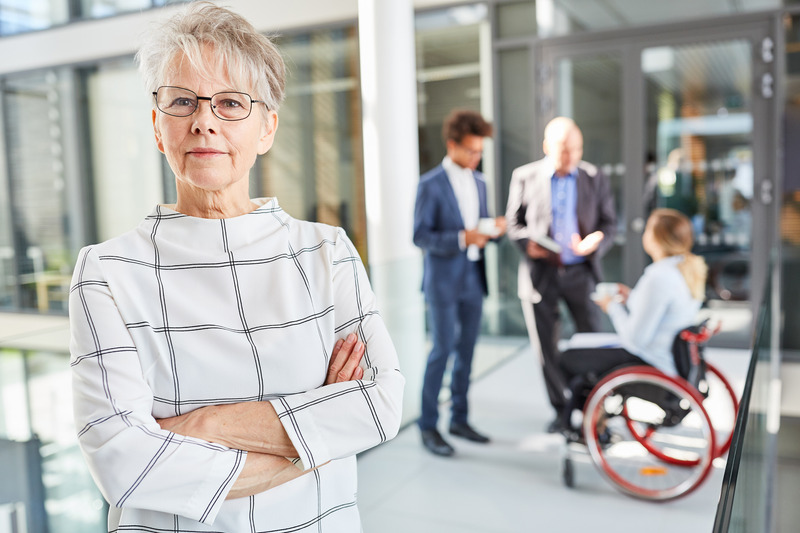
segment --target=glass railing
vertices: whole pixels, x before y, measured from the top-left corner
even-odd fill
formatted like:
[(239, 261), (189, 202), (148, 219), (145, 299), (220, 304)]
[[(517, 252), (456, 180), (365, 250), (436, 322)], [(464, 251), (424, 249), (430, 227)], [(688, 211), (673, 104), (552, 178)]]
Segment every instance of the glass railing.
[(776, 297), (773, 293), (773, 276), (769, 276), (764, 298), (759, 310), (755, 331), (752, 355), (745, 383), (732, 442), (723, 479), (722, 488), (713, 531), (717, 533), (772, 532), (777, 436), (780, 414), (779, 393), (777, 368), (780, 362), (780, 352), (774, 327), (779, 319), (773, 308)]

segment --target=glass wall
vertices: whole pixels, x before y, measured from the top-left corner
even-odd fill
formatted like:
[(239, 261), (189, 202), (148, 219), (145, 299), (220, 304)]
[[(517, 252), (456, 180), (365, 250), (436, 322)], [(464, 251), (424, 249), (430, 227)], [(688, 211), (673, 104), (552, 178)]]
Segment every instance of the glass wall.
[[(70, 221), (74, 220), (68, 206), (68, 176), (74, 154), (65, 150), (70, 136), (68, 123), (64, 119), (64, 109), (71, 106), (75, 87), (71, 74), (62, 70), (49, 70), (25, 75), (6, 78), (1, 87), (7, 174), (0, 176), (0, 185), (4, 190), (2, 198), (5, 216), (0, 219), (0, 243), (3, 259), (1, 269), (6, 278), (3, 305), (43, 312), (66, 310), (65, 296), (74, 260), (74, 251), (70, 247)], [(9, 276), (16, 277), (16, 287), (9, 287)]]
[(181, 3), (188, 0), (0, 0), (0, 36), (5, 36), (50, 28), (83, 18), (97, 18), (138, 11), (171, 4)]
[(735, 15), (776, 9), (784, 5), (797, 4), (796, 0), (750, 0), (739, 2), (724, 2), (716, 0), (675, 0), (668, 2), (644, 2), (640, 0), (617, 0), (600, 2), (593, 0), (531, 0), (536, 6), (536, 19), (539, 36), (546, 37), (636, 27)]
[[(786, 96), (784, 122), (784, 144), (787, 148), (783, 152), (783, 191), (779, 197), (781, 202), (780, 233), (782, 248), (782, 294), (800, 294), (800, 152), (792, 147), (800, 146), (800, 15), (787, 15), (783, 21), (786, 34)], [(788, 349), (787, 356), (800, 361), (800, 327), (785, 327), (783, 333), (783, 346)], [(788, 298), (784, 305), (785, 324), (800, 324), (800, 304)]]
[(279, 43), (289, 70), (286, 99), (279, 113), (279, 128), (273, 147), (259, 162), (255, 178), (260, 194), (277, 197), (282, 208), (294, 217), (343, 227), (366, 260), (366, 221), (364, 197), (360, 94), (358, 75), (357, 31), (353, 26), (342, 29), (325, 30), (282, 38)]
[(0, 510), (0, 531), (47, 531), (51, 533), (89, 533), (105, 531), (107, 509), (87, 470), (76, 441), (71, 405), (71, 381), (67, 354), (0, 349), (0, 469), (3, 473), (1, 494), (4, 504)]
[(452, 109), (461, 108), (481, 111), (481, 69), (480, 58), (481, 35), (480, 26), (486, 21), (486, 9), (484, 5), (460, 7), (417, 14), (415, 21), (416, 62), (418, 89), (418, 110), (420, 157), (420, 171), (424, 173), (441, 163), (446, 151), (442, 135), (443, 120)]
[(8, 35), (43, 29), (56, 25), (63, 24), (69, 20), (68, 0), (1, 0), (0, 5), (0, 35)]
[(152, 209), (157, 203), (165, 201), (165, 173), (162, 167), (163, 156), (156, 147), (152, 123), (152, 98), (146, 94), (138, 72), (130, 60), (101, 64), (83, 72), (83, 78), (85, 83), (90, 157), (96, 233), (96, 241), (103, 241), (134, 228)]

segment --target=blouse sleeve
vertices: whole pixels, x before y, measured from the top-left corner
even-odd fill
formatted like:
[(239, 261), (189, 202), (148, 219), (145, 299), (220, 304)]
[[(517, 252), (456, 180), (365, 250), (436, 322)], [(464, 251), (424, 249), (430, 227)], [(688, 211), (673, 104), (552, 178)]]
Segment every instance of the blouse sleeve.
[(244, 466), (245, 452), (172, 433), (161, 429), (152, 415), (153, 393), (143, 377), (139, 356), (102, 271), (100, 261), (91, 247), (80, 251), (73, 278), (69, 301), (71, 339), (70, 344), (74, 413), (80, 446), (94, 480), (111, 506), (145, 509), (179, 515), (208, 524), (213, 522), (234, 482)]
[(631, 348), (635, 354), (646, 357), (648, 349), (669, 306), (671, 295), (670, 291), (665, 289), (656, 277), (645, 274), (641, 277), (628, 297), (628, 305), (627, 309), (619, 303), (611, 303), (608, 308), (608, 312), (615, 330), (620, 337), (624, 346)]
[(282, 397), (271, 401), (305, 468), (317, 467), (331, 460), (350, 456), (393, 438), (398, 432), (400, 424), (404, 379), (400, 371), (396, 352), (384, 323), (377, 309), (375, 296), (371, 288), (363, 265), (355, 248), (343, 231), (339, 230), (333, 261), (333, 283), (336, 338), (342, 338), (354, 331), (367, 347), (361, 363), (364, 373), (362, 379), (328, 385), (306, 392)]

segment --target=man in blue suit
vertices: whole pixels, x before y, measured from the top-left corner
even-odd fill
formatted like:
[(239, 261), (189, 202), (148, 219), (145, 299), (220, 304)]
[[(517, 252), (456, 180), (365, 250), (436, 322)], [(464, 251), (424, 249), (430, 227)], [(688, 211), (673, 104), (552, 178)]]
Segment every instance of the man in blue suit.
[(416, 199), (414, 222), (414, 243), (424, 250), (423, 290), (428, 306), (433, 346), (429, 356), (424, 377), (422, 395), (422, 412), (419, 421), (423, 444), (432, 453), (443, 456), (453, 455), (454, 451), (437, 430), (439, 394), (450, 353), (455, 352), (451, 384), (452, 409), (449, 430), (451, 434), (476, 442), (484, 443), (490, 440), (469, 426), (467, 397), (474, 348), (479, 331), (483, 299), (487, 291), (483, 249), (489, 240), (498, 238), (505, 233), (505, 217), (489, 218), (485, 180), (477, 168), (482, 156), (483, 138), (492, 135), (492, 125), (476, 112), (456, 110), (447, 117), (442, 130), (448, 154), (440, 165), (421, 176)]

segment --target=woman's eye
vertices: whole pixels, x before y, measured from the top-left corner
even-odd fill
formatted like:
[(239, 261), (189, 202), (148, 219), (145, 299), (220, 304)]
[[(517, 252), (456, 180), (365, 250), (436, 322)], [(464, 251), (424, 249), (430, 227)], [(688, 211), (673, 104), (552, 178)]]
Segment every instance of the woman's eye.
[(231, 99), (224, 99), (219, 102), (218, 107), (221, 107), (231, 109), (240, 108), (244, 106), (241, 102)]
[(186, 98), (177, 98), (172, 102), (171, 106), (174, 107), (192, 107), (194, 106), (194, 102), (192, 99)]

